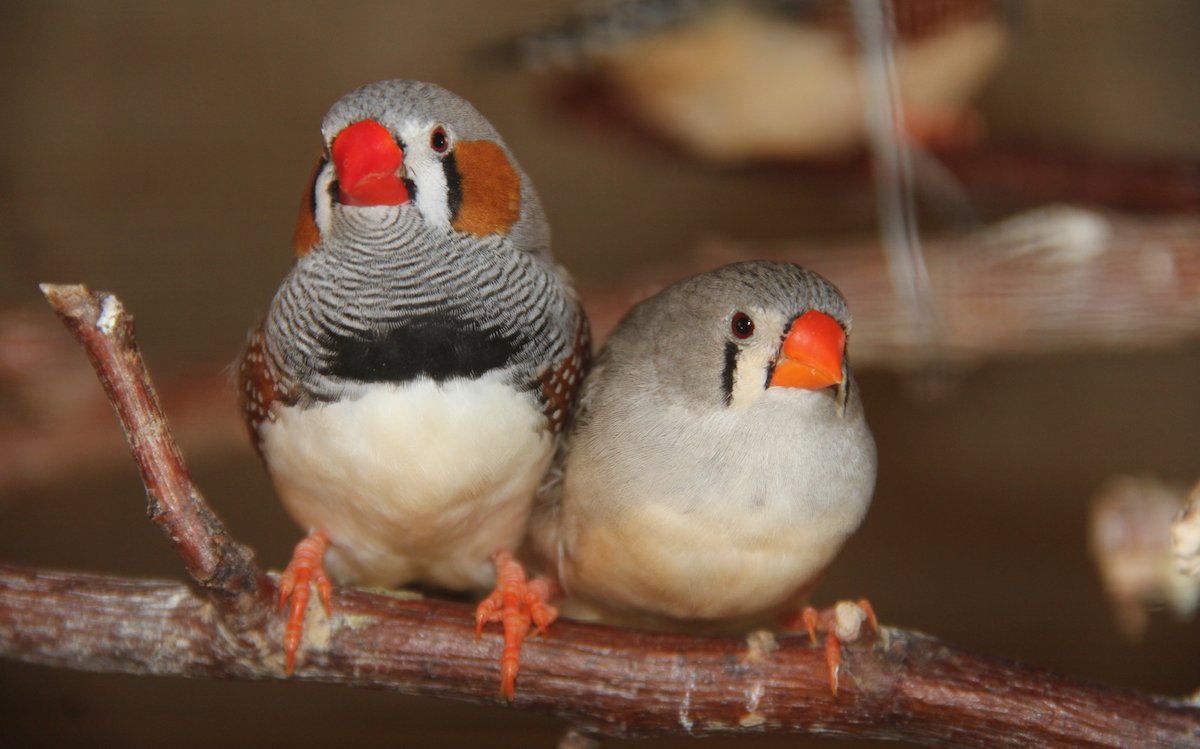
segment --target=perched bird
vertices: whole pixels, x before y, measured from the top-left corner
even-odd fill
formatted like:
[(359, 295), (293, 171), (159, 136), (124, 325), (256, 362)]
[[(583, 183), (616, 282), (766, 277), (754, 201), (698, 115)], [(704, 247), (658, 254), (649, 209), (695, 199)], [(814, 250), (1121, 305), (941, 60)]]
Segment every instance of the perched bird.
[[(1194, 510), (1188, 512), (1192, 504), (1185, 488), (1153, 477), (1124, 475), (1111, 478), (1093, 500), (1089, 512), (1088, 530), (1090, 551), (1121, 634), (1134, 643), (1141, 639), (1150, 623), (1152, 612), (1167, 608), (1180, 620), (1191, 619), (1200, 607), (1200, 571), (1195, 567), (1197, 544), (1190, 544), (1192, 568), (1180, 563), (1189, 558), (1187, 541), (1189, 528), (1196, 523)], [(1191, 492), (1194, 502), (1200, 502), (1200, 484)]]
[[(756, 261), (733, 264), (680, 281), (634, 307), (613, 330), (585, 384), (565, 448), (541, 497), (530, 528), (533, 551), (554, 572), (567, 597), (571, 615), (639, 626), (706, 631), (744, 630), (774, 623), (799, 611), (809, 589), (862, 520), (872, 498), (876, 472), (875, 446), (845, 354), (850, 317), (840, 291), (817, 274), (790, 263)], [(831, 682), (836, 687), (836, 663), (831, 663)]]
[[(586, 13), (553, 29), (524, 36), (511, 46), (525, 66), (555, 73), (568, 101), (589, 111), (615, 111), (706, 161), (723, 164), (763, 160), (837, 157), (862, 146), (866, 137), (861, 52), (850, 0), (610, 0), (588, 3)], [(1009, 16), (1004, 0), (892, 0), (897, 82), (910, 136), (927, 145), (953, 145), (979, 138), (983, 122), (968, 104), (998, 68), (1009, 42)], [(595, 93), (600, 93), (603, 106), (594, 106)]]
[[(252, 334), (240, 365), (240, 393), (245, 423), (289, 514), (308, 532), (281, 578), (281, 604), (292, 601), (284, 640), (290, 673), (301, 638), (310, 583), (315, 584), (328, 611), (333, 581), (389, 587), (414, 582), (456, 591), (489, 591), (497, 577), (492, 555), (506, 584), (483, 613), (505, 621), (507, 649), (517, 648), (531, 618), (542, 627), (554, 613), (524, 589), (524, 572), (508, 553), (524, 536), (535, 493), (551, 461), (591, 353), (587, 324), (568, 276), (551, 256), (548, 226), (535, 190), (494, 128), (465, 99), (430, 83), (395, 80), (361, 86), (334, 104), (322, 122), (324, 149), (301, 209), (295, 236), (296, 264), (278, 290), (260, 327)], [(514, 657), (503, 687), (511, 697), (516, 662)]]

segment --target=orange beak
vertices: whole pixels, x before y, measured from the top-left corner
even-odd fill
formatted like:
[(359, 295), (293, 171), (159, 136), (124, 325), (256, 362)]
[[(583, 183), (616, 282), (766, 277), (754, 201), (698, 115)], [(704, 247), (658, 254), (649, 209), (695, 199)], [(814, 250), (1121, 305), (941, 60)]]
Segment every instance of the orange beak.
[(831, 316), (810, 309), (794, 321), (784, 340), (781, 351), (770, 381), (770, 386), (795, 387), (813, 390), (820, 390), (843, 382), (843, 360), (845, 344), (845, 331)]
[(358, 206), (399, 205), (409, 201), (408, 188), (401, 178), (403, 170), (403, 153), (388, 130), (376, 121), (368, 119), (352, 124), (341, 131), (333, 141), (331, 151), (339, 186), (339, 200), (343, 205)]

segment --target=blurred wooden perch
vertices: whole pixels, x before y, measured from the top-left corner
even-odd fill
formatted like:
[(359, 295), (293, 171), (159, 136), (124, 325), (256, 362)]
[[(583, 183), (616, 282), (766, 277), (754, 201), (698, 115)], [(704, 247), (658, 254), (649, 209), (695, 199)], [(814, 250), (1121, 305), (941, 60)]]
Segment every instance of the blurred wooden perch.
[[(562, 717), (589, 734), (620, 736), (784, 733), (885, 738), (968, 747), (1052, 747), (1193, 746), (1200, 737), (1200, 709), (1191, 703), (1115, 690), (1012, 663), (970, 654), (922, 635), (885, 627), (881, 643), (850, 644), (839, 696), (829, 695), (822, 652), (802, 637), (703, 638), (634, 632), (565, 621), (556, 623), (549, 636), (526, 644), (516, 706)], [(116, 298), (77, 287), (45, 287), (46, 295), (88, 353), (125, 429), (149, 496), (151, 516), (182, 556), (192, 585), (0, 566), (0, 655), (26, 662), (101, 672), (255, 679), (284, 678), (274, 583), (212, 513), (192, 481), (168, 429), (132, 337), (132, 322)], [(296, 678), (480, 702), (493, 702), (501, 641), (496, 634), (475, 642), (471, 609), (467, 605), (338, 588), (332, 622), (315, 607)]]
[[(129, 450), (112, 427), (112, 412), (101, 391), (95, 387), (95, 374), (51, 317), (44, 315), (44, 310), (14, 309), (0, 311), (0, 504), (22, 489), (126, 464)], [(235, 396), (226, 370), (229, 362), (209, 362), (174, 371), (161, 378), (160, 398), (172, 420), (173, 432), (190, 455), (230, 452), (245, 447), (245, 432), (237, 417)]]
[(715, 239), (689, 259), (639, 272), (607, 286), (588, 290), (584, 299), (601, 340), (630, 305), (676, 278), (740, 259), (765, 258), (792, 261), (816, 270), (835, 282), (849, 300), (854, 320), (855, 367), (909, 369), (941, 362), (974, 363), (990, 358), (1078, 350), (1136, 349), (1173, 344), (1200, 336), (1200, 216), (1138, 217), (1105, 213), (1069, 206), (1051, 206), (1020, 214), (974, 234), (955, 239), (926, 239), (924, 247), (940, 328), (932, 331), (914, 330), (892, 288), (882, 254), (875, 240), (821, 247), (797, 241), (758, 246)]

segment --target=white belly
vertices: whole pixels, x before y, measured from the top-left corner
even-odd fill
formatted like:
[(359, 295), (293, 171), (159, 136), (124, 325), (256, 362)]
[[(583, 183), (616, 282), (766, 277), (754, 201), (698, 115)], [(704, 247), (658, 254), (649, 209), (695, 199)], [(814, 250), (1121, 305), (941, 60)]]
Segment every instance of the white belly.
[(440, 384), (422, 379), (399, 386), (375, 384), (361, 398), (307, 408), (283, 408), (261, 430), (263, 454), (286, 509), (303, 528), (323, 530), (333, 542), (326, 560), (329, 572), (341, 581), (386, 586), (419, 581), (453, 589), (487, 589), (492, 583), (491, 554), (500, 548), (514, 549), (523, 536), (535, 491), (552, 455), (553, 440), (534, 402), (501, 382), (454, 380)]
[(670, 507), (651, 501), (627, 509), (620, 518), (609, 522), (581, 523), (570, 534), (572, 541), (564, 566), (566, 589), (617, 609), (679, 619), (710, 620), (747, 620), (786, 606), (804, 592), (833, 557), (846, 536), (787, 522), (790, 518), (764, 513), (760, 518), (719, 516), (712, 512), (680, 513)]
[[(875, 453), (872, 439), (861, 416), (847, 420), (822, 410), (832, 401), (822, 395), (804, 393), (802, 398), (775, 388), (764, 392), (750, 419), (733, 408), (697, 419), (662, 407), (639, 417), (625, 415), (623, 441), (577, 440), (568, 459), (560, 513), (561, 543), (560, 571), (569, 594), (597, 602), (597, 607), (682, 620), (730, 621), (751, 620), (791, 605), (808, 589), (860, 523), (872, 498), (875, 474)], [(586, 423), (596, 430), (600, 417)]]

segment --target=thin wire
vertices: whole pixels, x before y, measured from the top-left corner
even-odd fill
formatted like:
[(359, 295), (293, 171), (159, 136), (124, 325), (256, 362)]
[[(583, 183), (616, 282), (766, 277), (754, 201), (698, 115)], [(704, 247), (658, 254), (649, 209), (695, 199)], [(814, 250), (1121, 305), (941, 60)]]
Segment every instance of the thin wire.
[(935, 345), (939, 326), (932, 288), (919, 237), (914, 197), (912, 155), (904, 129), (902, 103), (899, 95), (892, 42), (895, 28), (892, 0), (853, 0), (854, 15), (861, 51), (865, 123), (873, 161), (881, 240), (891, 281), (916, 339), (931, 347)]

